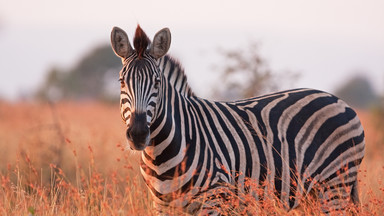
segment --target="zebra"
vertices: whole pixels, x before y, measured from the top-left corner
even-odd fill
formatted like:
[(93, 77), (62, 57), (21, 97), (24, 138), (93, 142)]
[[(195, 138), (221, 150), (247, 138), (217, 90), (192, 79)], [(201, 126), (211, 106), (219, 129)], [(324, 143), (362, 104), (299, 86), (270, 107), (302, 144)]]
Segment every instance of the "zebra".
[[(319, 191), (319, 201), (324, 212), (335, 210), (344, 210), (349, 202), (359, 205), (357, 182), (358, 170), (364, 156), (365, 148), (364, 131), (356, 112), (343, 101), (331, 94), (318, 90), (305, 88), (288, 90), (230, 102), (211, 101), (196, 96), (188, 84), (184, 70), (179, 62), (167, 54), (171, 41), (170, 29), (165, 28), (156, 33), (152, 43), (138, 24), (134, 37), (132, 49), (127, 33), (118, 27), (113, 28), (111, 34), (111, 46), (117, 56), (121, 58), (123, 67), (119, 74), (119, 80), (121, 84), (120, 101), (121, 116), (127, 128), (126, 132), (127, 146), (133, 150), (141, 152), (140, 172), (153, 198), (155, 208), (161, 213), (165, 209), (180, 208), (187, 213), (194, 214), (205, 212), (218, 214), (216, 207), (221, 204), (215, 199), (225, 199), (226, 192), (221, 196), (217, 196), (217, 188), (235, 188), (236, 193), (247, 191), (255, 196), (256, 200), (267, 199), (271, 190), (287, 211), (297, 207), (303, 197), (315, 190)], [(247, 179), (253, 180), (262, 192), (256, 193), (247, 190), (246, 183)]]

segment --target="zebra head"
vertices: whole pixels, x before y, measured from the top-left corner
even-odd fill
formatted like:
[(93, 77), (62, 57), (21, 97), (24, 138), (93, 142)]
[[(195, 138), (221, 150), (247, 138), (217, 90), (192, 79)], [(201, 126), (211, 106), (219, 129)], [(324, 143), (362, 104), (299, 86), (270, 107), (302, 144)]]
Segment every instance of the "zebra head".
[(156, 117), (157, 106), (161, 97), (162, 80), (163, 78), (156, 61), (167, 53), (170, 46), (171, 37), (169, 29), (165, 28), (159, 31), (155, 36), (152, 44), (142, 29), (138, 25), (134, 38), (134, 50), (131, 46), (127, 34), (121, 28), (114, 27), (111, 33), (111, 44), (115, 54), (122, 59), (123, 67), (120, 73), (119, 78), (121, 85), (120, 103), (121, 115), (123, 120), (127, 126), (126, 136), (131, 149), (138, 150), (143, 150), (150, 142), (150, 126)]

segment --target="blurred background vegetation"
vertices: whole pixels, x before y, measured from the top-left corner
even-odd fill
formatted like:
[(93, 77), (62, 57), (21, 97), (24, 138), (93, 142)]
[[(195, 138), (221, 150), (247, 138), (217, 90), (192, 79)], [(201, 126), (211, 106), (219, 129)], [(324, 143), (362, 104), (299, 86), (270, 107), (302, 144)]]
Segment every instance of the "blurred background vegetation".
[[(115, 56), (109, 44), (94, 47), (89, 53), (84, 56), (73, 66), (68, 69), (63, 69), (57, 66), (52, 68), (47, 74), (44, 81), (34, 94), (34, 98), (44, 101), (93, 100), (107, 102), (114, 102), (118, 101), (119, 95), (119, 85), (117, 81), (117, 75), (121, 67), (121, 60)], [(220, 62), (213, 65), (213, 70), (219, 74), (219, 79), (213, 89), (211, 97), (217, 100), (232, 100), (251, 97), (279, 90), (291, 88), (300, 77), (300, 72), (292, 71), (288, 70), (280, 71), (273, 70), (269, 64), (267, 59), (260, 53), (258, 43), (250, 42), (248, 46), (235, 49), (218, 49), (217, 54), (220, 58)], [(364, 76), (365, 72), (363, 69), (358, 71), (350, 71), (352, 75), (337, 87), (335, 92), (331, 92), (345, 101), (352, 106), (361, 109), (366, 109), (383, 110), (383, 96), (375, 92), (369, 80)], [(190, 72), (186, 71), (187, 77)]]
[(117, 82), (117, 74), (121, 67), (121, 60), (116, 57), (110, 46), (106, 44), (96, 47), (86, 55), (75, 65), (69, 69), (61, 69), (57, 67), (52, 68), (47, 74), (45, 80), (36, 92), (35, 97), (40, 100), (48, 100), (52, 101), (65, 100), (92, 100), (111, 101), (118, 100), (119, 86)]

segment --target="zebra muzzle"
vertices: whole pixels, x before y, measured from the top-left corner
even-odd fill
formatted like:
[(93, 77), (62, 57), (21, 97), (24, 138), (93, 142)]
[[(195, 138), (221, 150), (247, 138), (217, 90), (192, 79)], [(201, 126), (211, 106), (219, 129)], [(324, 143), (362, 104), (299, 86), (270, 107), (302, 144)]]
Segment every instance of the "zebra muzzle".
[(135, 150), (142, 150), (148, 145), (149, 141), (149, 139), (150, 131), (146, 121), (146, 114), (144, 113), (142, 114), (134, 114), (132, 115), (130, 127), (127, 129), (126, 136), (128, 140), (130, 147)]

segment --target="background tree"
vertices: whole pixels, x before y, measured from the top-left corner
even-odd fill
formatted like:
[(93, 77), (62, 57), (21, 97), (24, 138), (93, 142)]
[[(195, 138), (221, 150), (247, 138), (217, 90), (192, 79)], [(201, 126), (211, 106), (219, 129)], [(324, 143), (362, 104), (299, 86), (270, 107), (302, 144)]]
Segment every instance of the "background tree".
[[(118, 98), (118, 93), (119, 85), (117, 81), (118, 72), (121, 67), (121, 60), (115, 57), (110, 45), (103, 45), (98, 47), (97, 47), (81, 59), (78, 64), (68, 70), (56, 68), (51, 69), (48, 73), (44, 82), (35, 95), (40, 99), (47, 100), (82, 100), (86, 99), (99, 100), (113, 100)], [(116, 88), (111, 92), (111, 85)]]
[[(349, 104), (349, 105), (353, 106), (357, 108), (364, 109), (370, 108), (378, 105), (379, 101), (379, 97), (375, 92), (371, 84), (366, 77), (360, 75), (353, 77), (349, 80), (337, 90), (336, 89), (335, 95), (339, 97)], [(363, 72), (359, 74), (364, 74)]]
[(259, 54), (258, 44), (252, 43), (245, 48), (242, 48), (230, 50), (220, 50), (219, 52), (223, 59), (219, 67), (216, 67), (220, 74), (220, 85), (213, 89), (213, 97), (225, 100), (229, 100), (252, 97), (260, 95), (264, 93), (271, 92), (282, 89), (282, 86), (286, 85), (290, 85), (297, 79), (299, 75), (290, 71), (275, 72), (270, 67), (265, 59)]

